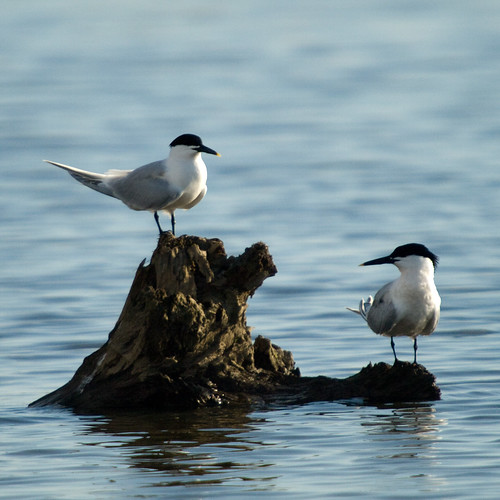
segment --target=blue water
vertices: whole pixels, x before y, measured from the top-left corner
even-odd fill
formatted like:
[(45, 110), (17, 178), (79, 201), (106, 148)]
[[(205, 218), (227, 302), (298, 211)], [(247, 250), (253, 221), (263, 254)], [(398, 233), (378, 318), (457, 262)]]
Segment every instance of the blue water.
[[(0, 498), (56, 499), (265, 497), (316, 498), (497, 498), (500, 487), (500, 398), (499, 309), (500, 269), (500, 5), (497, 1), (455, 2), (362, 1), (252, 2), (185, 0), (179, 3), (154, 1), (6, 1), (2, 8), (0, 64), (1, 265), (0, 270)], [(131, 211), (117, 201), (84, 188), (60, 170), (41, 162), (48, 159), (102, 172), (112, 168), (132, 168), (167, 156), (170, 141), (184, 131), (198, 134), (223, 157), (207, 157), (210, 190), (200, 205), (177, 216), (178, 232), (223, 239), (228, 253), (236, 255), (258, 240), (267, 242), (279, 271), (251, 298), (247, 322), (260, 334), (292, 352), (303, 375), (350, 376), (369, 362), (392, 361), (389, 340), (373, 334), (357, 317), (345, 310), (398, 275), (394, 267), (358, 268), (358, 263), (390, 253), (395, 246), (412, 241), (424, 243), (442, 259), (435, 278), (443, 300), (441, 321), (434, 335), (420, 340), (419, 361), (435, 374), (443, 395), (440, 402), (369, 407), (358, 401), (323, 403), (265, 410), (213, 409), (180, 414), (80, 416), (63, 409), (27, 409), (27, 404), (67, 382), (85, 357), (103, 344), (119, 315), (137, 266), (156, 248), (156, 227), (151, 214)], [(412, 360), (411, 340), (401, 337), (396, 344), (400, 358)]]

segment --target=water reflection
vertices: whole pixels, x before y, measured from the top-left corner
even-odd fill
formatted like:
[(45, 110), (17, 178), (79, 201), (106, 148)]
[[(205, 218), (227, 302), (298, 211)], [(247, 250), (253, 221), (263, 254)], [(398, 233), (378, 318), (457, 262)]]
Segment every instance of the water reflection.
[(248, 461), (248, 453), (265, 443), (249, 440), (249, 433), (260, 419), (251, 418), (245, 408), (205, 408), (194, 411), (173, 413), (130, 414), (120, 414), (89, 420), (85, 427), (84, 434), (93, 436), (91, 445), (95, 446), (124, 448), (120, 454), (131, 463), (131, 467), (150, 472), (160, 472), (172, 478), (166, 481), (164, 475), (151, 486), (164, 486), (214, 484), (225, 483), (230, 479), (262, 481), (266, 477), (245, 476), (245, 471), (270, 466), (255, 457)]
[(446, 420), (436, 416), (436, 411), (433, 405), (429, 404), (384, 406), (389, 411), (363, 416), (361, 420), (361, 425), (373, 442), (378, 443), (381, 453), (376, 458), (408, 458), (429, 457), (433, 456), (432, 450), (435, 446), (440, 428), (446, 424)]
[[(324, 467), (341, 477), (344, 469), (364, 471), (376, 462), (382, 468), (395, 466), (402, 478), (426, 478), (432, 484), (442, 484), (442, 478), (430, 473), (438, 463), (436, 447), (442, 427), (447, 424), (446, 420), (438, 417), (432, 404), (385, 405), (376, 409), (358, 406), (356, 412), (349, 406), (336, 403), (332, 409), (330, 404), (273, 410), (271, 421), (268, 412), (251, 412), (246, 408), (206, 408), (189, 412), (138, 414), (116, 414), (98, 418), (82, 417), (84, 424), (83, 434), (89, 438), (87, 445), (105, 448), (119, 448), (119, 455), (126, 465), (142, 473), (148, 487), (162, 487), (245, 484), (251, 489), (265, 486), (267, 492), (278, 487), (285, 468), (296, 466), (304, 467), (303, 457), (308, 455), (311, 467)], [(363, 439), (362, 452), (358, 438), (344, 436), (343, 422), (352, 419), (358, 422), (367, 439)], [(346, 439), (351, 442), (352, 450), (357, 449), (360, 456), (355, 462), (345, 463), (345, 456), (337, 456), (336, 449)], [(295, 458), (296, 462), (288, 458), (285, 465), (280, 455), (292, 445), (301, 450)], [(303, 413), (308, 414), (305, 426)], [(325, 405), (333, 412), (325, 411)]]

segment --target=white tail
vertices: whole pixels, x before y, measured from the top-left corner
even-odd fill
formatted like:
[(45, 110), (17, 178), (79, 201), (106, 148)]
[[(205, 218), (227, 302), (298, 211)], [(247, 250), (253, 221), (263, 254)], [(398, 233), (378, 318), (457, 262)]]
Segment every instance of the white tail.
[(105, 182), (107, 176), (104, 174), (94, 173), (59, 163), (47, 160), (44, 161), (65, 170), (75, 179), (86, 186), (99, 192), (116, 198), (109, 187)]
[(366, 322), (367, 320), (367, 316), (370, 308), (373, 303), (373, 297), (369, 296), (367, 301), (364, 301), (364, 299), (361, 299), (358, 309), (355, 309), (347, 307), (348, 310), (360, 315)]

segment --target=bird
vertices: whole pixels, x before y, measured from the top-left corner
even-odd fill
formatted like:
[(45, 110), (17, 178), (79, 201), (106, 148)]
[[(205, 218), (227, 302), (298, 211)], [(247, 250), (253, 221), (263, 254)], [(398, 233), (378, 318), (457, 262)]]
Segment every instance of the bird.
[(200, 153), (205, 153), (220, 156), (216, 151), (204, 145), (200, 137), (193, 134), (182, 134), (170, 143), (170, 153), (166, 159), (153, 162), (132, 170), (110, 170), (104, 174), (91, 172), (48, 160), (44, 161), (67, 171), (71, 176), (84, 185), (101, 193), (119, 199), (132, 210), (153, 212), (160, 234), (167, 232), (162, 230), (159, 220), (158, 212), (162, 211), (169, 215), (171, 220), (172, 234), (175, 235), (175, 217), (174, 213), (176, 209), (190, 209), (201, 201), (207, 192), (207, 169)]
[(414, 359), (414, 364), (417, 364), (417, 336), (422, 335), (429, 335), (436, 329), (440, 316), (441, 299), (434, 282), (434, 274), (439, 258), (421, 243), (410, 243), (397, 247), (390, 255), (365, 262), (359, 266), (367, 266), (385, 264), (394, 264), (399, 270), (401, 274), (399, 278), (386, 284), (376, 293), (374, 298), (370, 295), (367, 301), (361, 299), (358, 309), (346, 308), (358, 314), (366, 321), (371, 330), (377, 334), (390, 337), (392, 349), (396, 363), (398, 359), (395, 350), (394, 337), (401, 336), (407, 336), (413, 339)]

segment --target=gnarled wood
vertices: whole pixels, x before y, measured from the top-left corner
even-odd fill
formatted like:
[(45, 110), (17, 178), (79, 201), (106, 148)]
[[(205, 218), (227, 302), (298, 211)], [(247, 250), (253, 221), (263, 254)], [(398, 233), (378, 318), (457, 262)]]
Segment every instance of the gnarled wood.
[(34, 402), (33, 406), (57, 404), (87, 411), (121, 408), (133, 409), (142, 408), (173, 409), (242, 402), (277, 401), (295, 403), (358, 397), (373, 401), (409, 401), (439, 399), (439, 391), (432, 375), (420, 365), (397, 363), (392, 367), (381, 363), (364, 368), (358, 375), (341, 380), (324, 377), (300, 377), (291, 353), (272, 344), (270, 340), (260, 336), (252, 343), (250, 329), (246, 323), (247, 300), (267, 277), (277, 274), (276, 268), (265, 244), (257, 242), (238, 257), (227, 257), (221, 240), (187, 236), (175, 237), (166, 232), (161, 237), (149, 265), (140, 264), (121, 314), (106, 343), (98, 350), (86, 358), (71, 380), (60, 388)]

